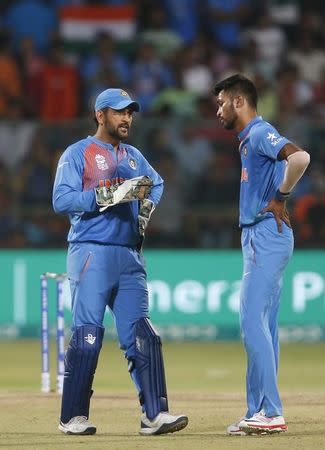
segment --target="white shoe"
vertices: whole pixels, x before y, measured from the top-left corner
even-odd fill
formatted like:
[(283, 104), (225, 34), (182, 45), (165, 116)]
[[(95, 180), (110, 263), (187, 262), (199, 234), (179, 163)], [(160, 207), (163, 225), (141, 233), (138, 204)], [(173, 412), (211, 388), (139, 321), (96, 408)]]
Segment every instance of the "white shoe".
[(187, 426), (188, 422), (188, 417), (183, 415), (175, 416), (172, 415), (167, 412), (160, 412), (151, 422), (147, 417), (145, 413), (142, 414), (141, 419), (141, 427), (139, 433), (142, 435), (157, 435), (176, 432), (181, 430)]
[(243, 436), (248, 434), (244, 431), (240, 430), (239, 425), (240, 422), (246, 419), (245, 415), (236, 422), (232, 424), (227, 427), (227, 434), (230, 435)]
[(71, 418), (69, 422), (65, 423), (60, 422), (58, 429), (62, 432), (66, 434), (73, 435), (92, 435), (96, 433), (96, 427), (87, 420), (87, 417), (83, 416), (76, 416), (72, 418)]
[(287, 431), (287, 426), (285, 420), (283, 416), (267, 417), (263, 411), (254, 414), (250, 419), (244, 418), (238, 425), (239, 429), (249, 434), (258, 434), (265, 433), (269, 434), (283, 432)]

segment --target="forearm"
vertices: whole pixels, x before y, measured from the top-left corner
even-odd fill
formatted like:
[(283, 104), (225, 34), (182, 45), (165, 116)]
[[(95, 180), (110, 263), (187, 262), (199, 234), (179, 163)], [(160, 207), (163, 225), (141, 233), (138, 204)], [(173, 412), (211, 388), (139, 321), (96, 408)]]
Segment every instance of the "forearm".
[(164, 184), (163, 180), (159, 177), (159, 182), (152, 187), (150, 194), (149, 193), (148, 199), (152, 201), (155, 205), (156, 206), (159, 202), (161, 198), (163, 192)]
[(287, 157), (287, 163), (286, 167), (283, 181), (278, 190), (282, 193), (290, 193), (299, 180), (302, 176), (309, 164), (310, 160), (310, 155), (305, 151), (298, 151), (293, 153)]
[(53, 207), (55, 212), (64, 213), (87, 212), (91, 212), (96, 211), (97, 208), (95, 198), (95, 193), (93, 189), (86, 191), (81, 192), (77, 191), (58, 189), (54, 192), (53, 199)]

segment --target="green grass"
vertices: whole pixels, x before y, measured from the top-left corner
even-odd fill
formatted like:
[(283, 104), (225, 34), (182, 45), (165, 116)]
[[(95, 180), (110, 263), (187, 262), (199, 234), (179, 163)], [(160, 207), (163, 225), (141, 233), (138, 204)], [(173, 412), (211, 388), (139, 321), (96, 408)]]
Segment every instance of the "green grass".
[[(183, 446), (186, 450), (203, 449), (300, 449), (325, 448), (324, 415), (325, 343), (309, 344), (289, 344), (281, 346), (281, 357), (279, 383), (289, 428), (287, 433), (275, 436), (245, 437), (229, 437), (225, 435), (225, 427), (245, 412), (245, 355), (240, 343), (166, 343), (164, 347), (166, 371), (171, 411), (189, 414), (189, 427), (178, 434), (147, 438), (138, 436), (139, 412), (136, 393), (127, 371), (127, 365), (122, 353), (115, 342), (105, 341), (101, 355), (94, 383), (95, 394), (92, 401), (91, 418), (98, 427), (97, 435), (90, 437), (64, 436), (57, 432), (57, 423), (60, 406), (60, 397), (54, 393), (46, 395), (40, 393), (40, 346), (37, 340), (20, 340), (16, 341), (0, 341), (1, 366), (0, 375), (0, 399), (1, 409), (0, 448), (13, 449), (79, 449), (88, 447), (92, 449), (178, 449)], [(55, 348), (52, 346), (52, 381), (55, 382)]]
[[(164, 343), (164, 355), (166, 367), (166, 373), (169, 389), (176, 392), (244, 392), (245, 386), (245, 370), (246, 358), (241, 343), (225, 343), (213, 342), (209, 343), (189, 342), (187, 343)], [(320, 392), (324, 389), (325, 371), (324, 357), (325, 351), (325, 343), (318, 343), (306, 344), (300, 343), (282, 345), (281, 350), (279, 381), (282, 390), (295, 393), (307, 391), (314, 392)], [(19, 340), (17, 341), (0, 341), (1, 366), (0, 377), (0, 392), (38, 392), (40, 387), (40, 345), (38, 340)], [(100, 392), (133, 392), (134, 388), (129, 378), (126, 361), (116, 342), (105, 341), (101, 353), (95, 380), (95, 388)], [(53, 385), (55, 376), (55, 347), (52, 342), (51, 351), (51, 369)]]

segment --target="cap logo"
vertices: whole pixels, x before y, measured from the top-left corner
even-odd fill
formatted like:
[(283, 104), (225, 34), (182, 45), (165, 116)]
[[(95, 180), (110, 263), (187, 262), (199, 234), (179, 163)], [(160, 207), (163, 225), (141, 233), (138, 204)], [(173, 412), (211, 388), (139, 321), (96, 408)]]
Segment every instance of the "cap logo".
[(123, 90), (121, 90), (120, 94), (123, 96), (128, 97), (129, 97), (129, 96), (127, 92)]

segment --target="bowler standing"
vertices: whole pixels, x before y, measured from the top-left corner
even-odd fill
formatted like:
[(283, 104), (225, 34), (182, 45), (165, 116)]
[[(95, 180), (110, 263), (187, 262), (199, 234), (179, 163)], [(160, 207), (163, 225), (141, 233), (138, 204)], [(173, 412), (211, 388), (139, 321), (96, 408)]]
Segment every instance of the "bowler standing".
[(277, 379), (279, 360), (278, 317), (283, 273), (293, 252), (294, 241), (286, 202), (292, 190), (305, 171), (310, 161), (309, 154), (283, 136), (270, 124), (257, 114), (257, 91), (252, 81), (238, 73), (219, 82), (213, 88), (217, 106), (217, 118), (225, 129), (237, 131), (239, 140), (239, 152), (241, 160), (240, 209), (239, 219), (243, 257), (243, 271), (240, 302), (240, 320), (241, 332), (247, 356), (246, 390), (247, 398), (247, 412), (241, 419), (227, 428), (228, 434), (237, 435), (282, 432), (288, 430), (283, 414)]

